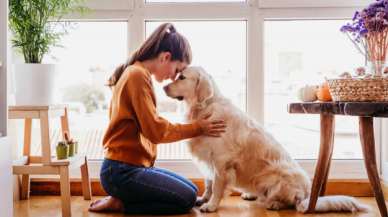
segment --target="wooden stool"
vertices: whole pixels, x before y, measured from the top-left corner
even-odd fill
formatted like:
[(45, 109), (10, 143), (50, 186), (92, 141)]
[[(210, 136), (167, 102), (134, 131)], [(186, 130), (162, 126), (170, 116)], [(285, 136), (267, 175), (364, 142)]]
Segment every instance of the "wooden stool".
[(288, 105), (288, 113), (311, 114), (320, 114), (320, 147), (317, 165), (314, 176), (309, 204), (308, 213), (313, 215), (318, 197), (324, 195), (328, 178), (333, 151), (334, 143), (335, 115), (340, 115), (359, 116), (359, 132), (364, 160), (365, 165), (371, 187), (382, 217), (388, 217), (387, 210), (378, 172), (376, 162), (375, 145), (373, 125), (373, 117), (379, 117), (384, 118), (388, 117), (388, 102), (314, 102), (310, 103), (292, 103)]
[[(67, 105), (50, 105), (48, 106), (9, 106), (9, 119), (25, 119), (24, 146), (23, 153), (23, 157), (13, 160), (13, 174), (22, 174), (22, 180), (21, 199), (29, 199), (30, 183), (29, 175), (33, 174), (50, 175), (55, 174), (60, 175), (60, 182), (62, 205), (62, 216), (66, 217), (71, 216), (70, 183), (69, 175), (70, 171), (80, 167), (81, 170), (84, 200), (91, 200), (91, 192), (89, 175), (88, 170), (87, 151), (78, 152), (75, 156), (63, 160), (59, 160), (55, 157), (51, 156), (50, 138), (49, 129), (49, 118), (61, 117), (62, 133), (66, 131), (70, 133), (69, 128), (67, 112)], [(42, 149), (42, 156), (30, 156), (31, 137), (32, 119), (40, 119)], [(38, 164), (43, 164), (40, 166), (32, 166), (31, 163)]]

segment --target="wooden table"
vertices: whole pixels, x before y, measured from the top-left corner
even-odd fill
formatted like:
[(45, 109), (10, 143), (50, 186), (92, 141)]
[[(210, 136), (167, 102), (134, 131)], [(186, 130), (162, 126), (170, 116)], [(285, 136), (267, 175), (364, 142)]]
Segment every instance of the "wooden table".
[(308, 211), (309, 214), (313, 214), (317, 202), (318, 196), (323, 196), (324, 194), (329, 173), (334, 144), (335, 115), (340, 115), (359, 116), (359, 131), (365, 165), (370, 183), (382, 217), (388, 217), (387, 210), (378, 172), (376, 161), (375, 146), (373, 124), (373, 117), (388, 117), (388, 102), (312, 102), (310, 103), (292, 103), (288, 105), (288, 113), (307, 114), (320, 114), (320, 147), (317, 166), (315, 172), (312, 187)]
[[(69, 175), (70, 171), (81, 167), (82, 182), (84, 198), (86, 200), (91, 200), (91, 192), (87, 156), (89, 151), (80, 151), (74, 156), (67, 159), (59, 160), (55, 157), (51, 156), (52, 149), (51, 151), (49, 128), (49, 118), (61, 117), (62, 132), (66, 131), (70, 133), (67, 112), (67, 105), (39, 105), (35, 106), (9, 106), (9, 119), (25, 119), (24, 143), (23, 152), (24, 156), (13, 160), (13, 174), (22, 174), (22, 180), (21, 199), (29, 199), (30, 183), (29, 174), (39, 174), (43, 175), (54, 174), (60, 175), (60, 182), (62, 209), (62, 216), (71, 216), (70, 182)], [(32, 119), (40, 119), (42, 149), (42, 156), (30, 156), (31, 141)], [(43, 164), (39, 166), (32, 166), (29, 164)]]

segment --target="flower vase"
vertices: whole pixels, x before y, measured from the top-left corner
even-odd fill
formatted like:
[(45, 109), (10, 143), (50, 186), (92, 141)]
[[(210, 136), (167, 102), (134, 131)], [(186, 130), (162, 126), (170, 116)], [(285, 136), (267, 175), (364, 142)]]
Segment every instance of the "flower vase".
[(371, 61), (373, 62), (368, 62), (367, 65), (366, 69), (368, 74), (374, 75), (378, 77), (388, 77), (388, 62), (386, 61)]

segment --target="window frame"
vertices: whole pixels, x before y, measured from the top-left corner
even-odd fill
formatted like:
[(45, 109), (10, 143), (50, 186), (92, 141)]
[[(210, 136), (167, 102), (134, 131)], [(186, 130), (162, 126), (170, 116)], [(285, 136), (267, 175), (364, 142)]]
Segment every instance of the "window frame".
[[(100, 10), (94, 11), (94, 15), (87, 21), (128, 20), (128, 55), (143, 43), (145, 35), (145, 21), (151, 20), (247, 20), (247, 26), (247, 113), (262, 125), (264, 121), (264, 26), (266, 20), (293, 20), (306, 19), (310, 20), (335, 19), (350, 19), (356, 10), (360, 10), (368, 4), (365, 0), (355, 2), (351, 0), (342, 1), (340, 6), (334, 7), (336, 1), (325, 4), (318, 4), (305, 9), (303, 6), (307, 0), (294, 0), (296, 7), (282, 8), (282, 4), (271, 4), (270, 1), (285, 2), (289, 0), (270, 0), (265, 4), (266, 0), (250, 0), (246, 2), (230, 3), (145, 3), (145, 0), (134, 0), (134, 10)], [(367, 176), (363, 160), (333, 160), (329, 177), (331, 179), (365, 179)], [(380, 118), (374, 118), (374, 123), (376, 147), (376, 153), (379, 172), (383, 158), (382, 177), (388, 179), (388, 164), (386, 156), (388, 152), (386, 147), (388, 143), (385, 135), (381, 131), (388, 129), (388, 121)], [(204, 178), (192, 160), (157, 160), (155, 166), (167, 169), (180, 174), (187, 178)], [(315, 171), (317, 160), (296, 160), (311, 178)], [(102, 164), (102, 160), (90, 160), (89, 169), (91, 178), (99, 178), (99, 171)], [(69, 21), (75, 21), (80, 19), (79, 15), (67, 15), (62, 20)], [(77, 170), (71, 173), (71, 178), (79, 178), (80, 174)], [(184, 171), (191, 171), (190, 174)]]

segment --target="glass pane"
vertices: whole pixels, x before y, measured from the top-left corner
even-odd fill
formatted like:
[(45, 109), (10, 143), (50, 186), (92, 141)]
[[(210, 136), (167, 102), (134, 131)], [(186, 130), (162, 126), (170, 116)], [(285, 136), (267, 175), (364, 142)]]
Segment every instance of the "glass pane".
[[(356, 68), (365, 65), (365, 59), (356, 49), (346, 35), (342, 34), (339, 30), (342, 26), (350, 21), (344, 20), (312, 20), (308, 21), (265, 21), (265, 126), (291, 154), (295, 159), (317, 159), (319, 150), (320, 126), (320, 115), (287, 114), (287, 103), (299, 102), (297, 95), (298, 89), (306, 85), (318, 85), (330, 77), (337, 76), (346, 71), (353, 73)], [(363, 159), (358, 130), (358, 118), (347, 116), (335, 116), (335, 141), (333, 159)]]
[[(75, 30), (70, 30), (70, 34), (62, 38), (62, 45), (67, 49), (57, 48), (53, 49), (51, 54), (59, 60), (55, 61), (49, 56), (44, 56), (43, 63), (56, 63), (58, 66), (58, 74), (55, 81), (54, 87), (54, 102), (69, 104), (69, 109), (68, 113), (71, 137), (79, 141), (79, 150), (90, 150), (89, 159), (103, 159), (102, 140), (109, 122), (109, 106), (112, 93), (109, 88), (104, 86), (107, 80), (117, 66), (125, 61), (127, 57), (127, 22), (77, 22)], [(62, 140), (60, 118), (52, 118), (50, 121), (50, 129), (51, 147), (56, 147), (57, 141)], [(31, 155), (41, 155), (40, 136), (40, 127), (38, 121), (33, 121), (33, 133)], [(56, 155), (55, 149), (52, 148), (52, 155)], [(56, 31), (62, 31), (59, 27)]]
[[(192, 65), (202, 66), (216, 81), (219, 88), (223, 95), (231, 99), (234, 104), (246, 113), (246, 25), (246, 21), (180, 21), (178, 22), (173, 22), (177, 30), (187, 38), (190, 44), (193, 54), (193, 60)], [(186, 109), (184, 103), (168, 98), (165, 94), (162, 88), (167, 82), (160, 84), (155, 81), (154, 85), (159, 104), (160, 115), (173, 123), (183, 123), (183, 113)], [(158, 159), (191, 159), (186, 146), (181, 142), (158, 145)], [(148, 37), (162, 22), (146, 22), (146, 36)]]
[(246, 2), (246, 0), (146, 0), (146, 3), (189, 3), (187, 2), (194, 3), (222, 3), (239, 2)]

